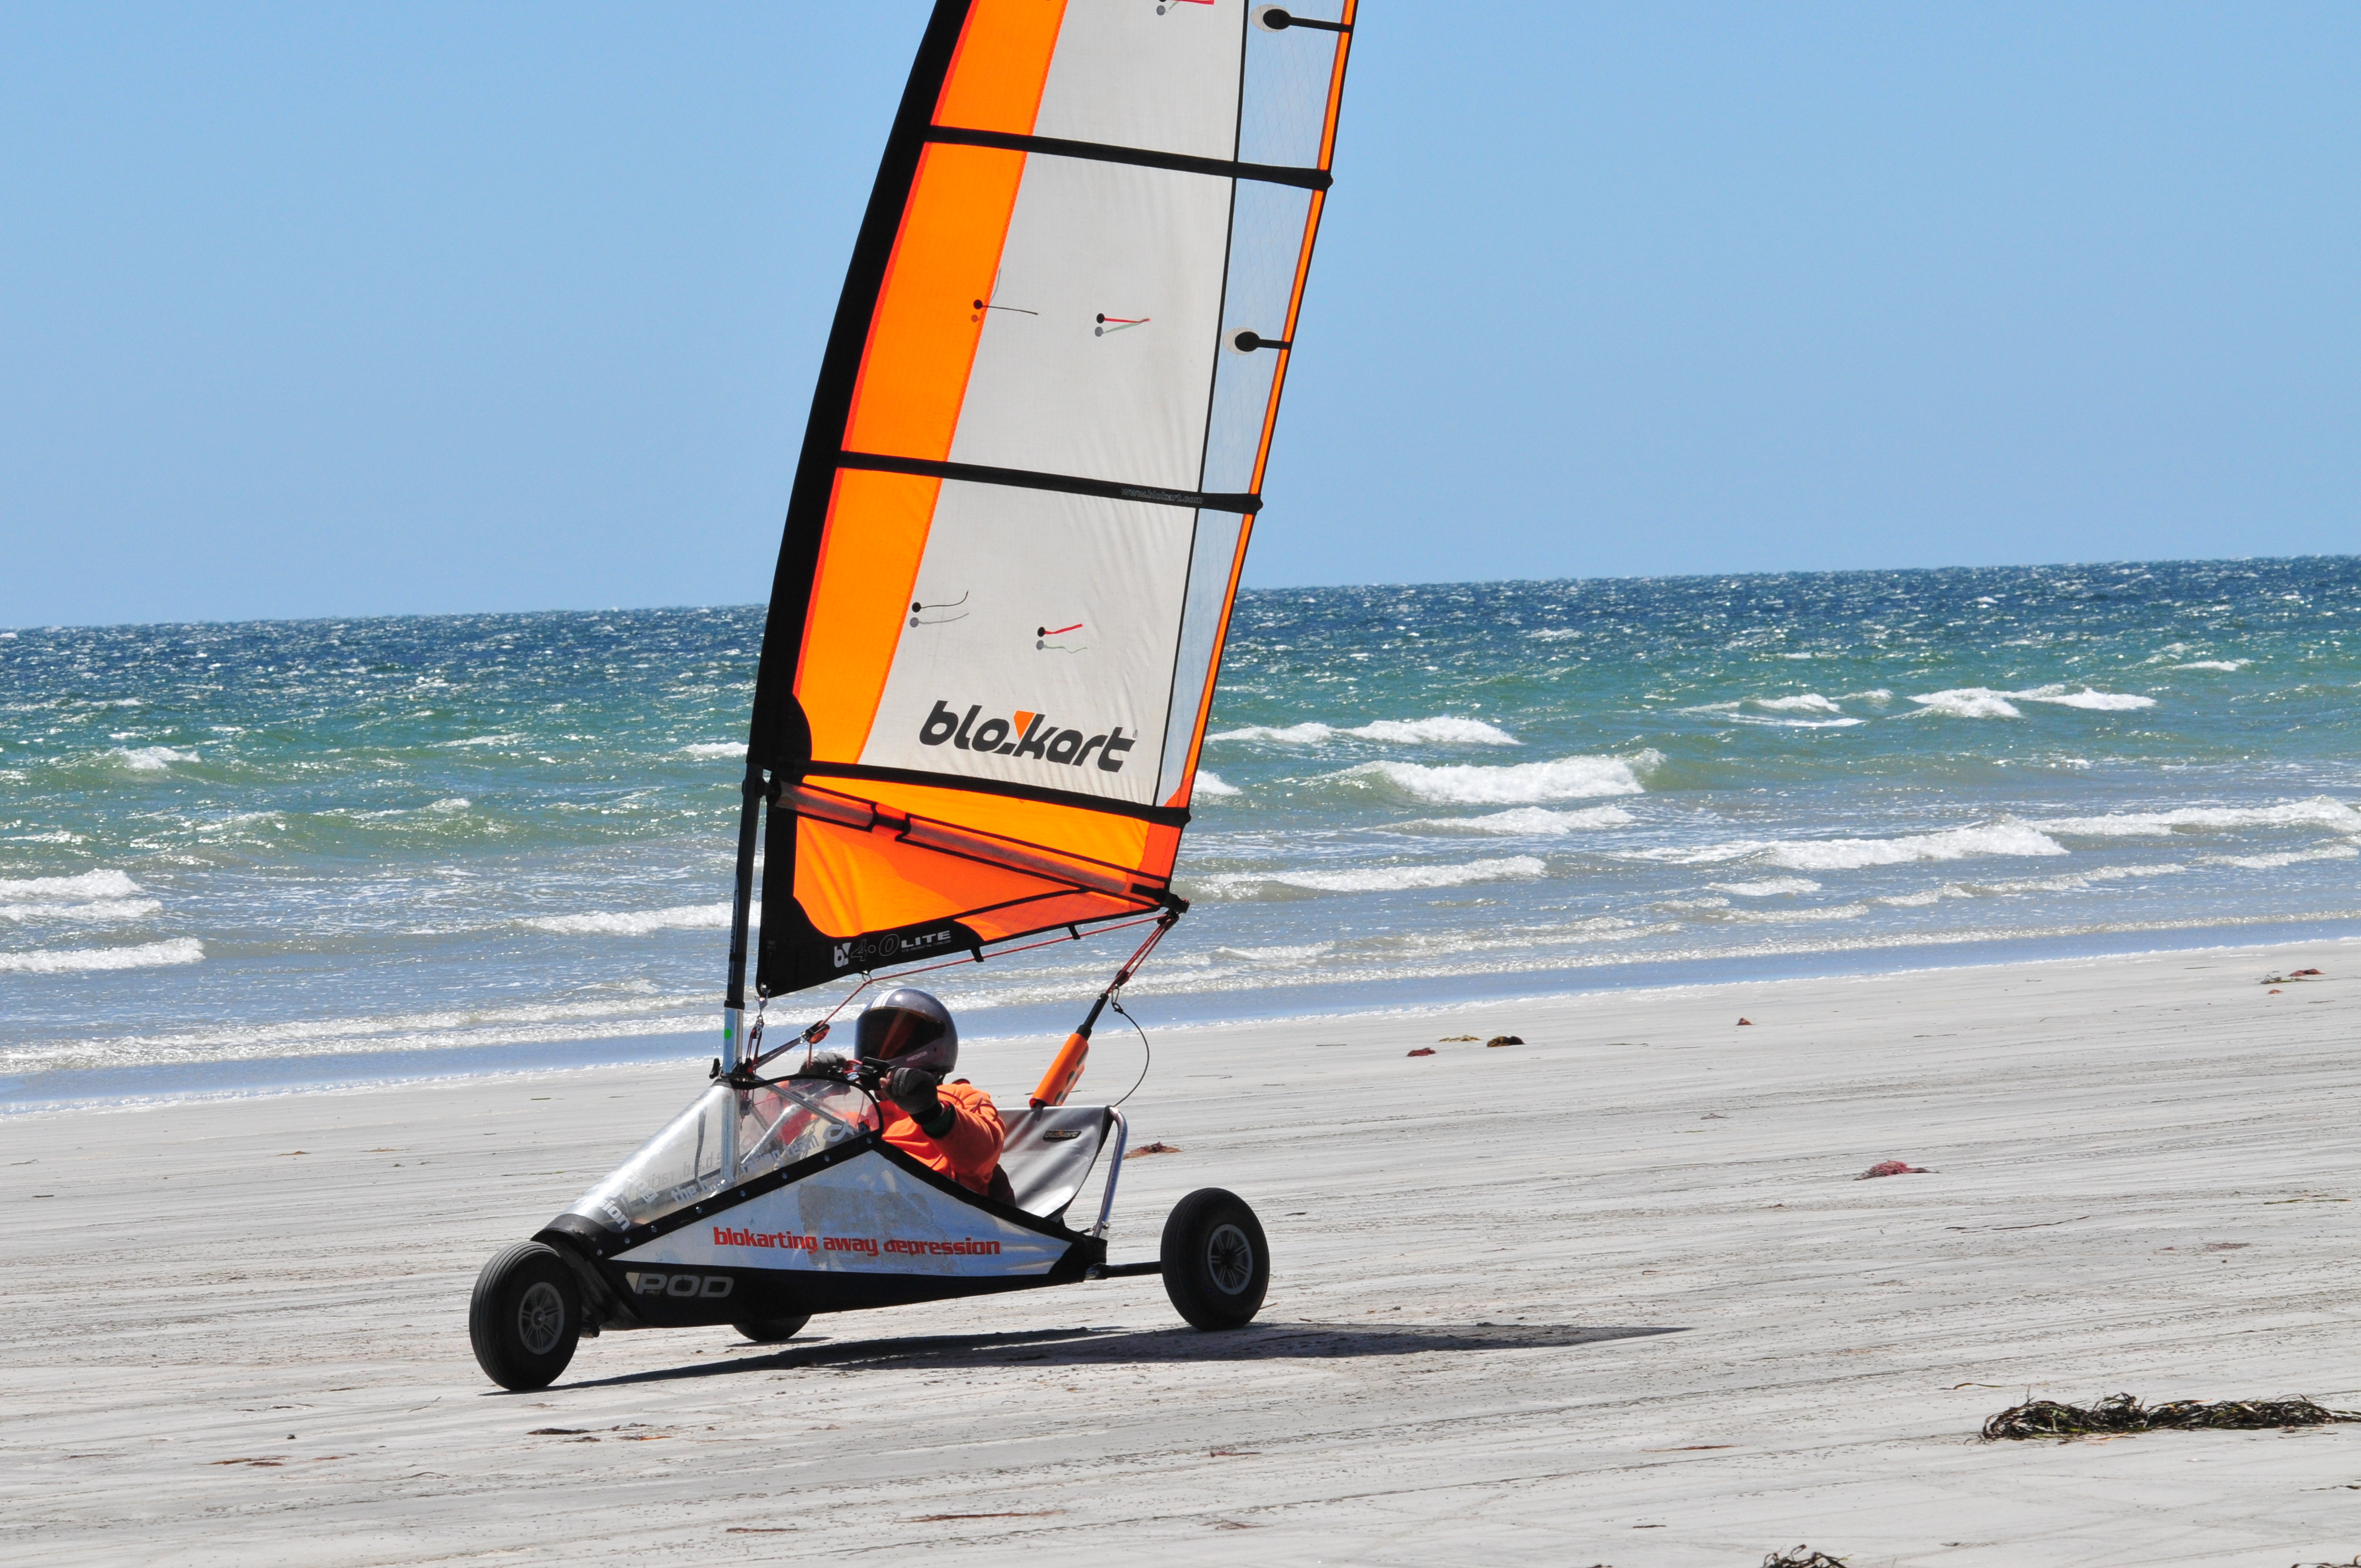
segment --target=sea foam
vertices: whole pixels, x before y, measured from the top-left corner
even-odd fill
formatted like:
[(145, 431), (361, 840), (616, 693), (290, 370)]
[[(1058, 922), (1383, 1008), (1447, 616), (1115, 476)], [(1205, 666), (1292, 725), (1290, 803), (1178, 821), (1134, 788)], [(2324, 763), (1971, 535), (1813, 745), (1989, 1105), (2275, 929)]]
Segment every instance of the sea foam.
[(27, 952), (0, 952), (0, 972), (25, 973), (75, 973), (181, 965), (201, 962), (204, 956), (201, 943), (193, 938), (181, 938), (132, 946), (89, 948), (37, 950)]
[(734, 741), (693, 742), (679, 749), (680, 755), (697, 760), (742, 759), (746, 750), (745, 743)]
[(1670, 849), (1642, 851), (1635, 858), (1658, 860), (1676, 864), (1711, 864), (1744, 860), (1796, 871), (1828, 872), (1929, 861), (1951, 861), (1981, 856), (2063, 856), (2070, 851), (2033, 826), (2013, 821), (1882, 839), (1835, 839), (1773, 841), (1744, 840), (1691, 849)]
[(1239, 795), (1242, 792), (1239, 787), (1229, 784), (1214, 772), (1200, 767), (1194, 776), (1192, 795), (1211, 798), (1216, 798)]
[(2134, 837), (2164, 835), (2186, 829), (2229, 829), (2260, 828), (2320, 828), (2361, 835), (2361, 811), (2326, 795), (2267, 806), (2246, 807), (2208, 806), (2177, 808), (2159, 812), (2125, 813), (2044, 821), (2037, 825), (2045, 832), (2081, 837)]
[(1559, 811), (1539, 806), (1519, 807), (1472, 817), (1419, 819), (1394, 825), (1395, 831), (1453, 835), (1468, 834), (1500, 836), (1559, 836), (1573, 832), (1604, 829), (1629, 825), (1637, 819), (1620, 806), (1604, 806)]
[(1331, 893), (1363, 893), (1447, 888), (1485, 882), (1538, 878), (1546, 874), (1546, 864), (1537, 857), (1518, 856), (1477, 861), (1455, 865), (1404, 865), (1358, 868), (1328, 872), (1312, 870), (1215, 873), (1194, 880), (1191, 891), (1198, 896), (1222, 900), (1253, 899), (1277, 888)]
[(135, 772), (166, 772), (172, 763), (201, 761), (199, 754), (165, 746), (156, 746), (137, 749), (119, 748), (109, 753), (124, 766)]
[(1911, 697), (1926, 712), (1959, 718), (2021, 718), (2018, 702), (2035, 702), (2097, 711), (2128, 711), (2156, 707), (2156, 699), (2143, 695), (2101, 692), (2087, 688), (2073, 690), (2055, 684), (2027, 690), (2004, 692), (1981, 687), (1949, 689)]
[(1359, 727), (1342, 728), (1313, 721), (1281, 727), (1250, 726), (1208, 735), (1209, 741), (1257, 741), (1301, 745), (1317, 744), (1339, 735), (1399, 744), (1473, 744), (1510, 747), (1521, 743), (1515, 738), (1489, 723), (1448, 714), (1412, 720), (1379, 719)]
[(621, 912), (598, 912), (566, 916), (531, 917), (522, 923), (533, 928), (555, 934), (640, 936), (664, 930), (687, 930), (728, 928), (732, 906), (728, 901), (707, 905), (683, 905), (651, 911)]
[(1469, 764), (1433, 765), (1387, 762), (1367, 762), (1328, 777), (1366, 786), (1384, 787), (1418, 800), (1442, 804), (1510, 806), (1557, 800), (1645, 793), (1642, 775), (1663, 764), (1663, 754), (1648, 749), (1629, 759), (1599, 756), (1570, 756), (1545, 762), (1494, 766)]
[(120, 899), (137, 896), (144, 891), (126, 873), (114, 870), (99, 870), (70, 876), (9, 880), (0, 878), (0, 901), (21, 899)]

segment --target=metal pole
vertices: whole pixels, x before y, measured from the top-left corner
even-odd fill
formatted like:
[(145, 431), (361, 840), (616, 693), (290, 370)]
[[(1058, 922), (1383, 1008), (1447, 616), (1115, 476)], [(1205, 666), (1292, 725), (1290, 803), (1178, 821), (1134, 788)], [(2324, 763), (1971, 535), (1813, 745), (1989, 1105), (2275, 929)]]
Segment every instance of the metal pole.
[(766, 791), (760, 766), (750, 760), (742, 789), (743, 799), (736, 863), (727, 986), (724, 1007), (721, 1066), (725, 1074), (734, 1071), (740, 1064), (744, 1038), (745, 983), (756, 850), (761, 809)]

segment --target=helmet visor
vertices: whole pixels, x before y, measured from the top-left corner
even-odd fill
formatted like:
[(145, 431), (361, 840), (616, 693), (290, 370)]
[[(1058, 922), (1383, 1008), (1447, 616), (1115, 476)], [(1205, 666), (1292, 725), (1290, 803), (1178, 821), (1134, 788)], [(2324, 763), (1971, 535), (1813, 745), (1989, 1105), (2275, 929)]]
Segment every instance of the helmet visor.
[(891, 1061), (920, 1049), (943, 1037), (945, 1030), (942, 1021), (915, 1009), (887, 1005), (873, 1007), (862, 1014), (856, 1026), (856, 1055), (864, 1061)]

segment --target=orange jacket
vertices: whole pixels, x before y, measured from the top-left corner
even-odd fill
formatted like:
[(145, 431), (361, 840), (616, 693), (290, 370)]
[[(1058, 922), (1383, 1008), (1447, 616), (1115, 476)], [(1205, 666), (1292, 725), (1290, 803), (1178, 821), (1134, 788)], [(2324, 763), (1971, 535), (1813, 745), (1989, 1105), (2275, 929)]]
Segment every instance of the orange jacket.
[(990, 1096), (963, 1079), (942, 1083), (939, 1091), (941, 1101), (952, 1109), (955, 1120), (940, 1139), (930, 1138), (897, 1103), (881, 1097), (879, 1109), (887, 1118), (882, 1133), (887, 1142), (931, 1168), (982, 1194), (988, 1191), (998, 1163), (1005, 1135), (1004, 1124)]

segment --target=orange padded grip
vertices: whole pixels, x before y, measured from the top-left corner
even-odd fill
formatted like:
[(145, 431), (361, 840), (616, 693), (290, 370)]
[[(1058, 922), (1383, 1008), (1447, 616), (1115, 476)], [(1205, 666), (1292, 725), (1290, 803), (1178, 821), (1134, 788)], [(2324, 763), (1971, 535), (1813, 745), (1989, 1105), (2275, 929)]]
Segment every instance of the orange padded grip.
[(1031, 1105), (1036, 1109), (1060, 1105), (1064, 1103), (1082, 1072), (1089, 1047), (1089, 1039), (1079, 1032), (1070, 1036), (1050, 1065), (1031, 1098)]

